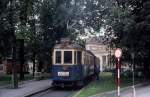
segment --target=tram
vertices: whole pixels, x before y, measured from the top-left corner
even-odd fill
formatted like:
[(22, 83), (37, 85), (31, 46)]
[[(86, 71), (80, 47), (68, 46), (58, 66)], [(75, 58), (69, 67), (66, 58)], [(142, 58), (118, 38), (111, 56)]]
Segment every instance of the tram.
[(52, 85), (55, 86), (62, 86), (60, 87), (77, 85), (81, 86), (84, 85), (84, 82), (86, 78), (93, 76), (95, 76), (95, 74), (99, 74), (100, 70), (99, 64), (99, 60), (92, 52), (85, 50), (85, 48), (78, 44), (74, 43), (73, 44), (70, 40), (64, 39), (59, 42), (61, 43), (55, 45), (53, 51), (53, 56), (52, 73), (52, 79), (53, 81)]

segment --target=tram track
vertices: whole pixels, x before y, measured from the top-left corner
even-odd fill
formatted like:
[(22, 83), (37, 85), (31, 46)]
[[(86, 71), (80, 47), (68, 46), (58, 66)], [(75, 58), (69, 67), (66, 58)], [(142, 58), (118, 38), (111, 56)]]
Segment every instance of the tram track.
[(95, 76), (94, 78), (90, 78), (86, 79), (86, 82), (84, 86), (82, 87), (62, 87), (64, 88), (60, 87), (52, 87), (52, 86), (47, 89), (40, 91), (37, 93), (27, 96), (25, 97), (74, 97), (76, 93), (78, 93), (80, 91), (90, 83), (94, 80), (95, 80)]
[(38, 93), (28, 96), (29, 97), (72, 97), (75, 92), (79, 91), (79, 90), (71, 88), (58, 88), (50, 87), (50, 88), (44, 91), (42, 91)]

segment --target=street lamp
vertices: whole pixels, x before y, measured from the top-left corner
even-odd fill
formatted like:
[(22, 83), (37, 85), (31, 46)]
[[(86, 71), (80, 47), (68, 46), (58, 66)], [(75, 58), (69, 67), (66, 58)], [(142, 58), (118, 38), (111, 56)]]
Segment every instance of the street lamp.
[(132, 85), (133, 91), (133, 97), (136, 97), (135, 93), (136, 95), (135, 91), (135, 88), (134, 83), (135, 85), (134, 81), (135, 83), (135, 66), (134, 62), (135, 54), (134, 52), (131, 52), (132, 64), (132, 75), (133, 87)]

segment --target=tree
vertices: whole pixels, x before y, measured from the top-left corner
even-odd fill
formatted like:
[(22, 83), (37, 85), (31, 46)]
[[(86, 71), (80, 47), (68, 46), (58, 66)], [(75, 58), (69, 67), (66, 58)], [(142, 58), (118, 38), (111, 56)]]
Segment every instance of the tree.
[(19, 17), (20, 15), (19, 21), (17, 27), (17, 31), (16, 33), (18, 38), (24, 39), (26, 44), (27, 44), (26, 48), (27, 54), (26, 52), (26, 56), (28, 56), (28, 61), (30, 58), (33, 62), (33, 75), (34, 77), (35, 69), (35, 60), (37, 60), (37, 56), (40, 49), (40, 34), (37, 30), (37, 28), (36, 24), (38, 24), (38, 18), (40, 7), (40, 5), (42, 1), (38, 0), (20, 0), (20, 13)]
[(111, 10), (112, 14), (108, 21), (107, 21), (109, 26), (108, 31), (112, 31), (113, 29), (113, 33), (117, 38), (114, 42), (118, 48), (119, 45), (121, 47), (129, 53), (133, 52), (135, 53), (136, 65), (138, 65), (145, 68), (143, 68), (143, 69), (145, 77), (148, 77), (149, 69), (149, 65), (148, 65), (150, 62), (146, 60), (150, 58), (149, 53), (150, 55), (149, 47), (148, 45), (150, 41), (149, 40), (150, 36), (148, 32), (149, 32), (149, 16), (150, 14), (149, 9), (150, 2), (147, 0), (134, 0), (124, 1), (116, 0), (117, 2), (117, 6), (112, 9), (114, 10)]
[(14, 28), (14, 24), (15, 22), (14, 19), (13, 21), (14, 17), (13, 18), (12, 20), (11, 17), (8, 17), (12, 15), (10, 14), (14, 14), (16, 9), (13, 9), (12, 13), (11, 11), (10, 13), (10, 8), (9, 4), (10, 0), (4, 0), (6, 1), (0, 0), (0, 8), (1, 6), (0, 13), (0, 49), (1, 47), (0, 52), (0, 57), (4, 57), (3, 58), (10, 56), (8, 55), (11, 55), (11, 49), (14, 32), (11, 28), (15, 29)]

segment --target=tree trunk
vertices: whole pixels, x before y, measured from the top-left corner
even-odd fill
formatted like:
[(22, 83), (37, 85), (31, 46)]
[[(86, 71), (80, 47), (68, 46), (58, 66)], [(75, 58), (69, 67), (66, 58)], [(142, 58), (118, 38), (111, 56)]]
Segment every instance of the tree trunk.
[(14, 4), (15, 6), (15, 2), (12, 0), (8, 3), (10, 3), (10, 6), (8, 7), (10, 7), (8, 11), (9, 11), (9, 19), (8, 20), (10, 25), (10, 29), (9, 29), (12, 34), (12, 78), (13, 88), (18, 88), (18, 80), (17, 76), (16, 61), (16, 41), (15, 30), (14, 26), (15, 28), (15, 23), (14, 18), (15, 20), (14, 16), (15, 18), (15, 13), (14, 6), (15, 8)]
[(35, 60), (36, 58), (35, 57), (36, 55), (34, 51), (33, 54), (33, 59), (32, 57), (33, 65), (33, 78), (35, 75), (35, 68), (36, 64)]
[[(149, 66), (148, 59), (146, 59), (144, 63), (144, 75), (147, 80), (149, 77)], [(146, 60), (147, 60), (147, 61), (146, 62)]]
[(20, 80), (24, 80), (24, 41), (25, 40), (21, 39), (19, 41), (19, 57), (20, 61), (19, 59), (20, 63)]
[(43, 61), (41, 60), (39, 60), (38, 71), (41, 72), (43, 68)]
[(13, 42), (12, 55), (12, 78), (13, 88), (18, 88), (18, 82), (17, 71), (16, 67), (17, 69), (16, 64), (16, 41), (15, 36)]

